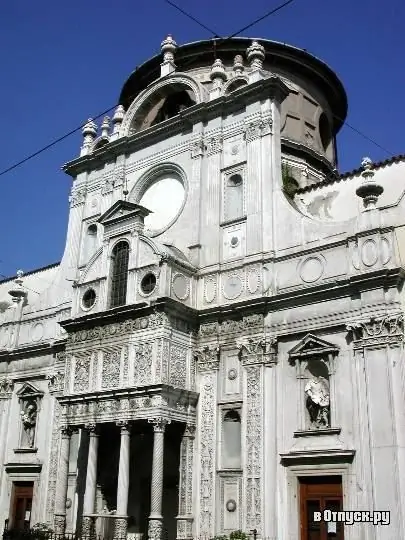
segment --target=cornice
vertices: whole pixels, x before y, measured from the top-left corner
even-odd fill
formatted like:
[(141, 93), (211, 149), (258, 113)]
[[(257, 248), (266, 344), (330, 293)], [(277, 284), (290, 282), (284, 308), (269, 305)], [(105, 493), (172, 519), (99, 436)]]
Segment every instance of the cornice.
[(83, 172), (87, 172), (110, 161), (119, 155), (132, 153), (140, 149), (154, 144), (178, 133), (189, 131), (191, 126), (198, 122), (206, 122), (211, 119), (231, 113), (253, 102), (270, 97), (281, 102), (286, 98), (290, 91), (279, 77), (271, 76), (266, 79), (261, 80), (241, 88), (229, 95), (221, 96), (214, 100), (194, 105), (182, 113), (155, 126), (138, 132), (133, 135), (121, 138), (108, 144), (88, 155), (80, 157), (63, 165), (62, 170), (73, 177)]
[(18, 360), (18, 359), (47, 354), (54, 354), (63, 350), (64, 350), (66, 343), (66, 338), (65, 338), (55, 341), (20, 347), (12, 350), (8, 349), (0, 350), (0, 362), (3, 361), (11, 362), (13, 360)]

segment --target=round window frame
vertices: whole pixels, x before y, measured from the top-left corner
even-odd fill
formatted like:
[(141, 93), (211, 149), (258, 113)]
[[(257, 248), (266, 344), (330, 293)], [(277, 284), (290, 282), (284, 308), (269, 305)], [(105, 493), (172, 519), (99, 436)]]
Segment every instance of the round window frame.
[(174, 163), (166, 163), (164, 164), (160, 164), (152, 168), (139, 178), (134, 187), (129, 195), (128, 200), (140, 204), (141, 200), (149, 188), (150, 188), (161, 180), (170, 177), (174, 178), (180, 182), (184, 190), (184, 195), (182, 203), (179, 209), (173, 219), (163, 227), (159, 229), (145, 229), (144, 234), (152, 238), (159, 236), (168, 230), (178, 219), (182, 213), (186, 204), (189, 192), (189, 184), (185, 172), (181, 167)]
[[(87, 312), (94, 308), (95, 304), (96, 305), (98, 298), (98, 296), (96, 290), (92, 287), (88, 287), (84, 292), (81, 297), (81, 306), (82, 310)], [(95, 296), (94, 295), (94, 300), (93, 304), (89, 307), (86, 307), (85, 303), (85, 295), (91, 291), (93, 291)]]
[[(155, 292), (158, 285), (158, 277), (155, 272), (151, 271), (149, 271), (143, 275), (139, 283), (139, 288), (138, 286), (139, 294), (144, 297), (148, 297), (152, 295)], [(155, 285), (153, 289), (148, 293), (144, 292), (142, 289), (142, 284), (145, 279), (148, 275), (153, 275), (155, 278)]]

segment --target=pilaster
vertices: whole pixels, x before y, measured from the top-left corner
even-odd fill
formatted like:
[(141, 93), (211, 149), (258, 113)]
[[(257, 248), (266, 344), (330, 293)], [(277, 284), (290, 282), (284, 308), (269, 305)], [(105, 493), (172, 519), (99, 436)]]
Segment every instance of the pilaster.
[(197, 428), (193, 425), (186, 425), (181, 444), (180, 451), (179, 491), (179, 501), (177, 521), (177, 539), (193, 539), (193, 507), (192, 503), (193, 495), (193, 465), (195, 429)]
[(203, 347), (195, 351), (197, 362), (200, 394), (198, 423), (199, 427), (199, 437), (197, 451), (200, 463), (198, 473), (198, 502), (199, 514), (195, 532), (196, 536), (211, 537), (215, 535), (216, 513), (216, 435), (219, 356), (220, 351), (217, 345)]
[[(259, 536), (265, 536), (263, 523), (264, 507), (264, 443), (265, 439), (264, 424), (264, 410), (269, 406), (265, 401), (264, 372), (266, 364), (273, 365), (276, 359), (274, 351), (275, 340), (262, 336), (236, 339), (236, 343), (239, 350), (242, 364), (244, 368), (244, 408), (245, 430), (245, 457), (244, 470), (245, 492), (245, 530), (250, 531), (256, 529)], [(271, 475), (275, 480), (276, 472), (271, 469)], [(273, 422), (273, 435), (275, 438), (276, 427)], [(269, 504), (266, 500), (266, 512)]]
[(56, 534), (64, 534), (66, 527), (66, 503), (68, 484), (69, 462), (69, 458), (71, 438), (73, 431), (69, 426), (63, 426), (61, 430), (61, 440), (58, 467), (58, 472), (55, 495), (55, 504), (54, 529)]

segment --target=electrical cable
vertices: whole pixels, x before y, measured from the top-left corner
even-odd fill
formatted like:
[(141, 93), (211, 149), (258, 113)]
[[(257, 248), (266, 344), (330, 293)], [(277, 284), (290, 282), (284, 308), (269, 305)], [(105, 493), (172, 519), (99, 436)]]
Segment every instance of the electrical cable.
[(220, 38), (220, 36), (214, 31), (208, 27), (189, 13), (184, 10), (180, 7), (170, 0), (164, 0), (165, 2), (196, 23), (204, 29), (206, 30), (214, 36), (214, 38)]
[[(282, 4), (271, 10), (236, 32), (225, 38), (216, 37), (216, 33), (192, 16), (180, 8), (170, 0), (163, 0), (177, 9), (203, 27), (211, 33), (215, 35), (214, 46), (214, 54), (215, 56), (216, 44), (218, 41), (223, 43), (229, 40), (275, 13), (290, 4), (296, 0), (288, 0)], [(37, 151), (29, 155), (11, 166), (0, 172), (0, 177), (11, 171), (44, 152), (75, 133), (81, 130), (86, 123), (85, 121), (84, 123), (48, 144)], [(356, 128), (355, 128), (342, 119), (335, 115), (332, 116), (337, 119), (359, 135), (373, 144), (392, 157), (396, 155), (392, 152), (391, 152)], [(115, 109), (119, 105), (117, 104), (92, 117), (95, 120), (105, 115)], [(129, 97), (135, 99), (136, 95)], [(182, 68), (186, 67), (187, 63)]]

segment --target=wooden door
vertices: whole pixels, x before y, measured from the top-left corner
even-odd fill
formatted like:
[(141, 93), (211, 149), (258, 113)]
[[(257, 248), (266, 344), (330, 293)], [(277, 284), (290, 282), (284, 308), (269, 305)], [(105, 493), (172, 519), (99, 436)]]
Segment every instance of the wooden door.
[(31, 525), (31, 516), (33, 492), (33, 482), (14, 482), (13, 488), (11, 506), (11, 517), (10, 515), (11, 528), (20, 530), (29, 529)]
[(343, 523), (338, 522), (334, 523), (314, 520), (314, 512), (321, 512), (322, 518), (324, 510), (328, 509), (334, 512), (343, 510), (342, 504), (343, 498), (341, 477), (336, 476), (330, 477), (318, 477), (300, 478), (300, 510), (301, 540), (344, 540), (344, 536)]

